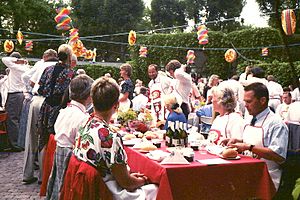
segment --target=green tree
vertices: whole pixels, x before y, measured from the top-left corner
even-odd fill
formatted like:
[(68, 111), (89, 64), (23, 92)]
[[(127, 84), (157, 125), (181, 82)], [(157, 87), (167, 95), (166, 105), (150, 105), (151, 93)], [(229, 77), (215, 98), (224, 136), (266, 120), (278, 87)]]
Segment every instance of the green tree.
[[(233, 0), (229, 1), (219, 0), (207, 0), (206, 5), (206, 9), (208, 12), (208, 19), (206, 20), (210, 21), (219, 20), (223, 18), (226, 19), (237, 17), (240, 17), (240, 14), (244, 6), (245, 2), (245, 0)], [(231, 31), (236, 30), (240, 27), (240, 23), (235, 21), (224, 21), (222, 20), (218, 23), (216, 23), (209, 26), (212, 30), (221, 30), (226, 32), (230, 32)]]
[(197, 24), (201, 22), (200, 19), (202, 17), (200, 13), (204, 8), (206, 4), (206, 1), (204, 0), (185, 0), (186, 8), (186, 12), (188, 20), (189, 19), (193, 19), (196, 25)]
[(185, 12), (184, 14), (185, 8), (185, 4), (183, 1), (175, 0), (152, 0), (151, 5), (151, 21), (152, 25), (158, 28), (168, 27), (185, 25), (187, 23), (185, 19)]

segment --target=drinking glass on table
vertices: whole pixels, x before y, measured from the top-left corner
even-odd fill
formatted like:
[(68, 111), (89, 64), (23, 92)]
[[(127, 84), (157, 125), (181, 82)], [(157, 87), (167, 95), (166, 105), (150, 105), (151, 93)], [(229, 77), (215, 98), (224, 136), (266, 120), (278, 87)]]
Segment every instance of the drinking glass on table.
[(199, 150), (200, 154), (206, 154), (207, 152), (206, 148), (209, 143), (209, 141), (207, 140), (202, 140), (200, 141)]

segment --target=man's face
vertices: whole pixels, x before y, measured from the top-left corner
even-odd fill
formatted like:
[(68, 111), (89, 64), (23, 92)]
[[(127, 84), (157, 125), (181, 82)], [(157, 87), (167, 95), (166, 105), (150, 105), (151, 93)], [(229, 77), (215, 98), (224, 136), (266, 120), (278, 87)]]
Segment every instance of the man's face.
[(288, 105), (291, 104), (292, 99), (290, 95), (288, 94), (290, 93), (283, 93), (282, 100), (282, 101)]
[(148, 75), (150, 79), (154, 79), (153, 80), (157, 77), (158, 73), (155, 68), (156, 67), (150, 66), (148, 69)]
[(266, 108), (266, 99), (267, 98), (263, 97), (259, 99), (258, 99), (254, 96), (254, 92), (252, 91), (245, 91), (244, 98), (245, 106), (247, 109), (250, 115), (255, 116), (261, 112)]

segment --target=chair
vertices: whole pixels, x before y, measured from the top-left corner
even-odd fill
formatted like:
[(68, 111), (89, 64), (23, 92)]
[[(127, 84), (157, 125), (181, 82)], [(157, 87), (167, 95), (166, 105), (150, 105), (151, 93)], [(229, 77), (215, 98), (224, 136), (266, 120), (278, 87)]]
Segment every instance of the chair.
[(65, 177), (60, 196), (60, 200), (81, 200), (79, 199), (86, 200), (97, 200), (101, 199), (106, 200), (112, 200), (112, 195), (104, 182), (100, 173), (97, 169), (90, 165), (85, 162), (79, 160), (72, 154)]
[(0, 151), (2, 151), (9, 147), (9, 144), (7, 132), (7, 125), (6, 123), (8, 116), (7, 112), (3, 111), (0, 111)]

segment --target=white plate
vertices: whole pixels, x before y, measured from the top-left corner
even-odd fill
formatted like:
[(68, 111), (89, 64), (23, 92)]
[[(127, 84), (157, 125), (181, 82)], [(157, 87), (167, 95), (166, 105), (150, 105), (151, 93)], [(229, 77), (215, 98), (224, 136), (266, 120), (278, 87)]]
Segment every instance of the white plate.
[(136, 144), (141, 142), (141, 139), (137, 138), (133, 138), (135, 139), (127, 140), (123, 140), (123, 145), (128, 146), (134, 146)]
[(228, 160), (238, 160), (242, 158), (239, 156), (234, 157), (236, 158), (225, 158), (221, 155), (218, 155), (220, 158)]

